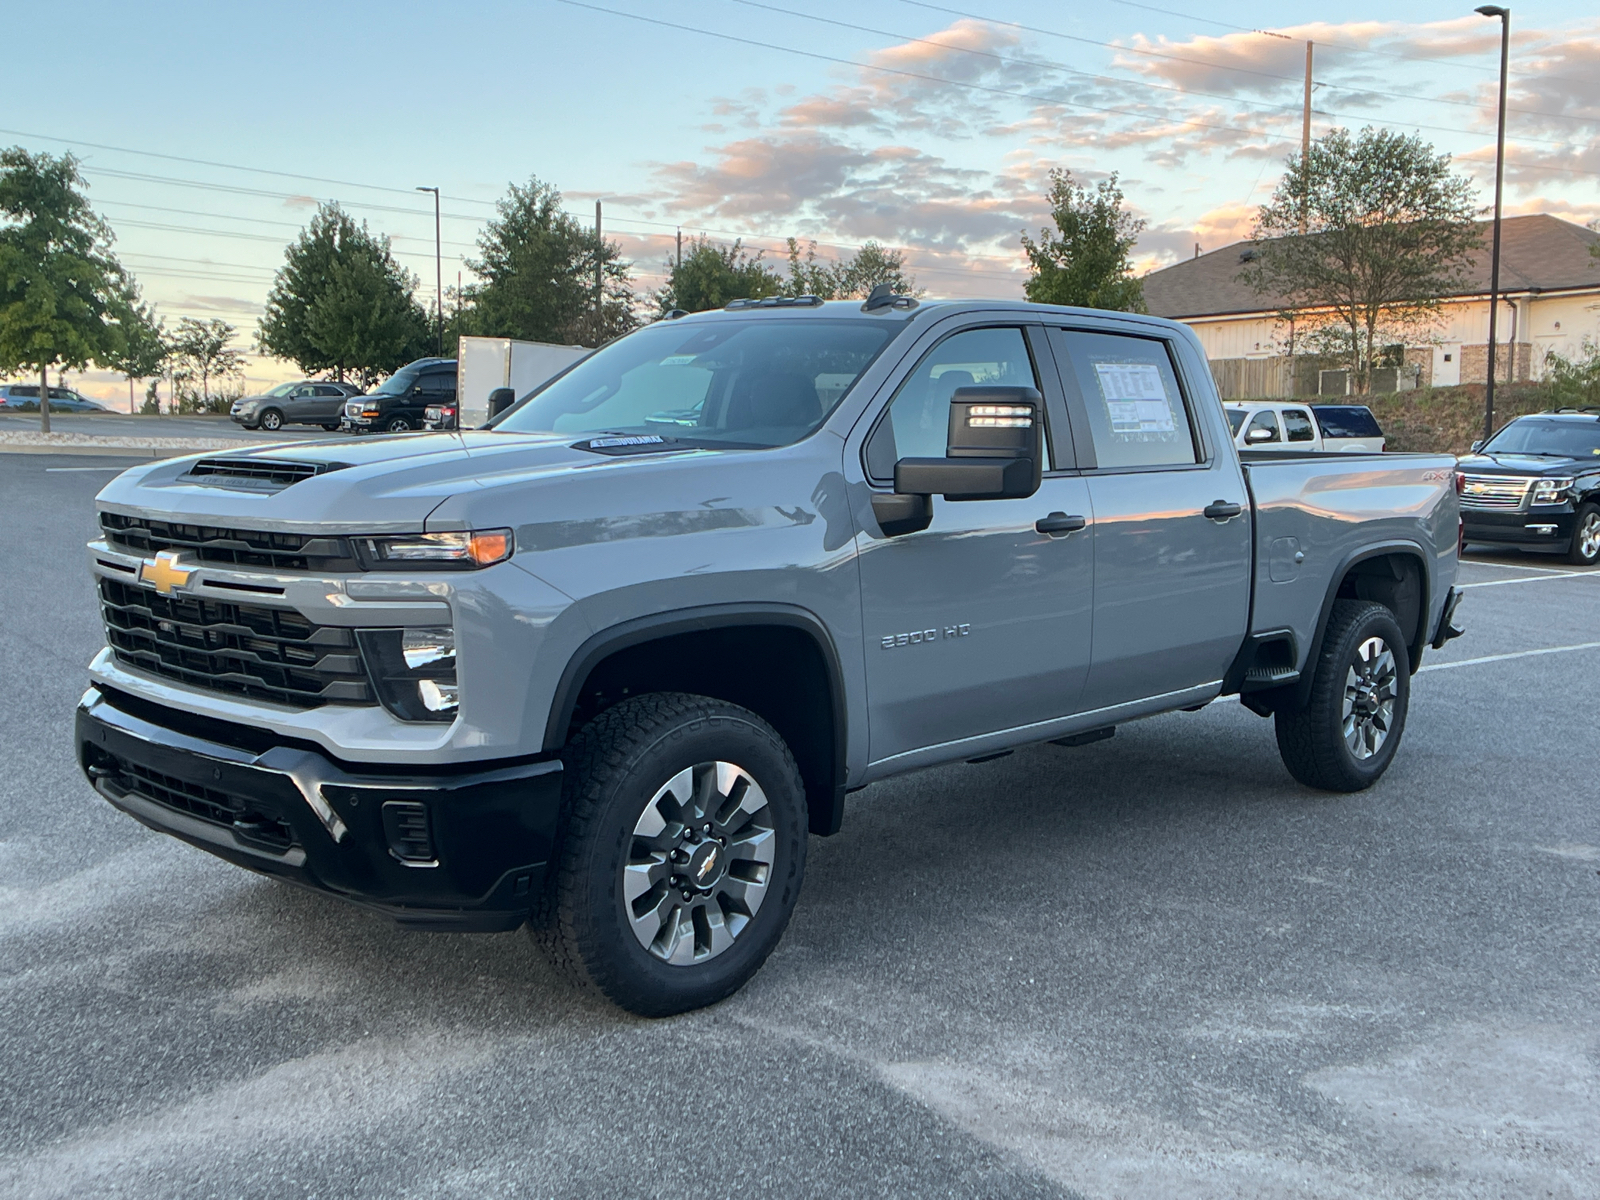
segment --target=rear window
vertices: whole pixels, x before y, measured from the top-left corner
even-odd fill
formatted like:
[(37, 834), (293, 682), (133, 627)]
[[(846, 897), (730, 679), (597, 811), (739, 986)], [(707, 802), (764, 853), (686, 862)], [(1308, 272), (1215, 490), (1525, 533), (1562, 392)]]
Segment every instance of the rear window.
[(1324, 438), (1379, 438), (1384, 436), (1380, 426), (1369, 409), (1364, 406), (1314, 406), (1313, 411)]

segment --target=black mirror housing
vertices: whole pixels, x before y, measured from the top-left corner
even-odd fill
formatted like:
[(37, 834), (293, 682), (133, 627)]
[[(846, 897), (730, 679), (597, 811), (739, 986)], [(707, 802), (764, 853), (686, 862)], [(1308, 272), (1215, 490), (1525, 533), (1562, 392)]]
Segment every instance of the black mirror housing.
[(895, 466), (895, 493), (915, 495), (942, 495), (950, 501), (1013, 498), (1025, 498), (1037, 492), (1042, 479), (1042, 395), (1031, 387), (979, 386), (956, 388), (950, 404), (946, 458), (902, 458)]
[(514, 389), (507, 387), (493, 389), (489, 394), (487, 402), (487, 418), (491, 419), (510, 407), (517, 401)]

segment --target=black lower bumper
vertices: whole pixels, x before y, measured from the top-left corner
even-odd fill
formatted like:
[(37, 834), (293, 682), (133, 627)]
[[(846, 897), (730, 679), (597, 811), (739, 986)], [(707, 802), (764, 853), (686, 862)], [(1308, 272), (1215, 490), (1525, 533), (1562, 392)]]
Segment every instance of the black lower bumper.
[(1467, 543), (1512, 545), (1529, 548), (1541, 548), (1563, 552), (1570, 548), (1576, 524), (1576, 513), (1570, 509), (1545, 512), (1535, 509), (1526, 512), (1481, 510), (1462, 507), (1463, 540)]
[(244, 867), (324, 892), (384, 913), (406, 927), (479, 931), (511, 930), (521, 925), (542, 882), (555, 835), (562, 779), (560, 761), (475, 762), (467, 771), (343, 766), (312, 747), (276, 743), (257, 730), (212, 724), (197, 732), (186, 715), (92, 687), (77, 711), (76, 740), (80, 765), (103, 798), (139, 821)]

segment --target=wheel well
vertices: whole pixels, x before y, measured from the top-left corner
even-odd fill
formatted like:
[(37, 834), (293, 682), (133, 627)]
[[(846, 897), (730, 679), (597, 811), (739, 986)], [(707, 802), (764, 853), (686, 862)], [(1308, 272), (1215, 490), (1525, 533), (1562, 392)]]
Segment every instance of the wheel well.
[(1415, 555), (1404, 552), (1391, 552), (1364, 559), (1352, 565), (1341, 580), (1334, 598), (1366, 600), (1383, 604), (1392, 611), (1410, 650), (1413, 671), (1417, 664), (1426, 635), (1426, 582), (1421, 562)]
[(793, 625), (737, 624), (668, 634), (624, 646), (594, 662), (571, 695), (570, 716), (559, 731), (562, 744), (603, 711), (631, 695), (663, 691), (686, 692), (724, 700), (749, 709), (771, 724), (793, 752), (806, 790), (812, 833), (836, 833), (843, 802), (844, 764), (843, 700), (831, 659), (808, 630)]

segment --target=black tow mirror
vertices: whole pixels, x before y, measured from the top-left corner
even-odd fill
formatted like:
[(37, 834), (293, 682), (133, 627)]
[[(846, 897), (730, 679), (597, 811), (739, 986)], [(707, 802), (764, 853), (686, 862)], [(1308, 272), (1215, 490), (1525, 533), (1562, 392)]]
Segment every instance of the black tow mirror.
[(895, 493), (926, 496), (937, 494), (954, 501), (1031, 497), (1039, 488), (1042, 476), (1042, 395), (1031, 387), (973, 386), (956, 389), (950, 405), (946, 458), (903, 458), (895, 464)]
[(514, 389), (507, 387), (493, 389), (489, 394), (487, 402), (487, 417), (491, 420), (500, 413), (509, 408), (516, 402), (516, 395)]

